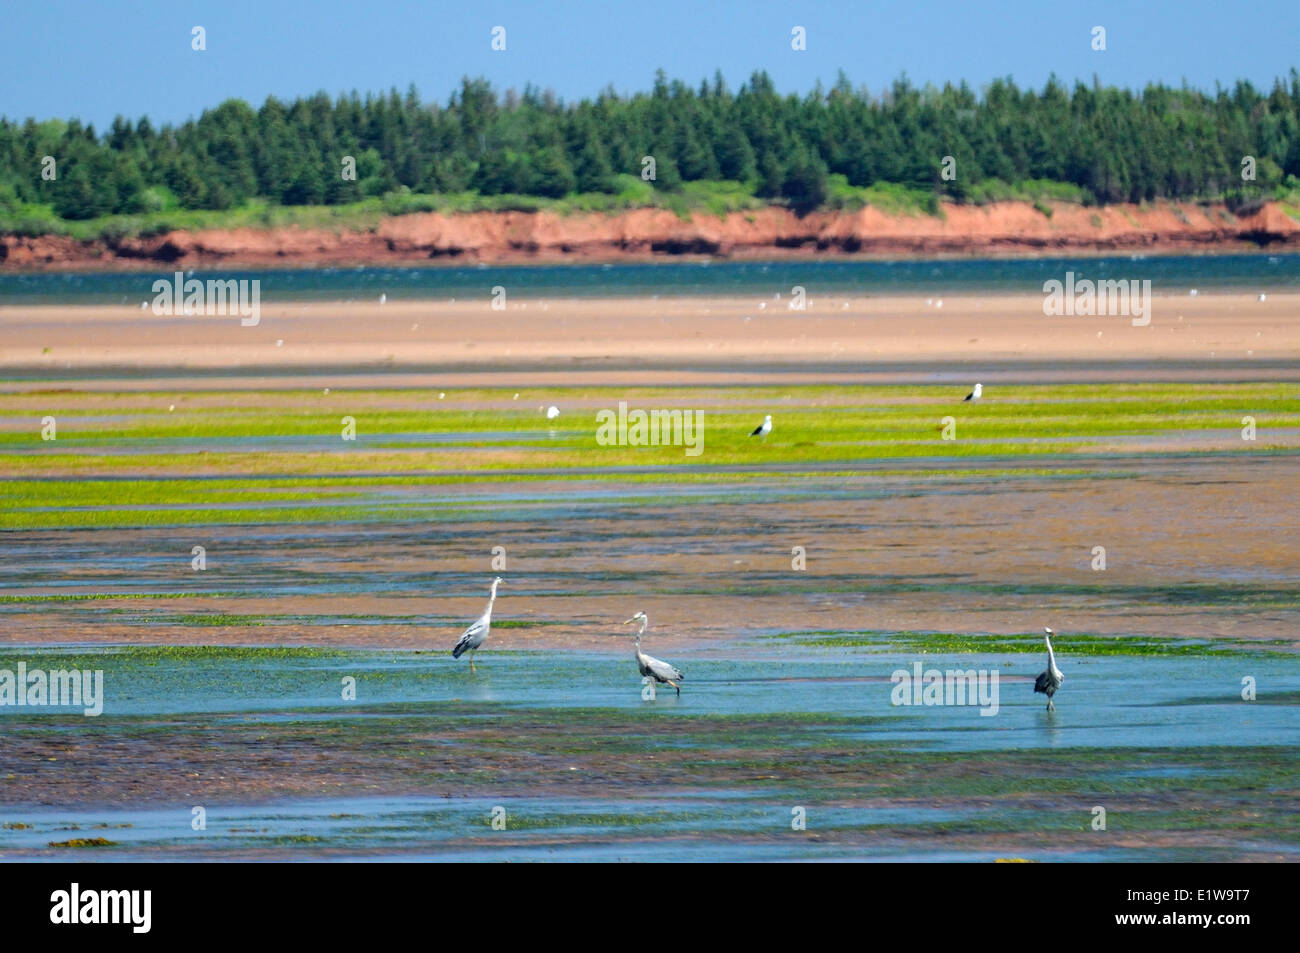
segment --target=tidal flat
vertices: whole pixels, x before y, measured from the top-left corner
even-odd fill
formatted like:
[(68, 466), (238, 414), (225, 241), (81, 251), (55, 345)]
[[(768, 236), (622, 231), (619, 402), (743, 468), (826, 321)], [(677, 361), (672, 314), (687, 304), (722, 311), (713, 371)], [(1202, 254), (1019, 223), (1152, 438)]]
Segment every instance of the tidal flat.
[[(256, 859), (370, 857), (402, 859), (823, 859), (1295, 860), (1300, 852), (1296, 711), (1300, 680), (1292, 655), (1243, 650), (1227, 655), (1089, 657), (1061, 641), (1070, 673), (1051, 714), (1031, 690), (1039, 658), (992, 652), (925, 656), (926, 667), (998, 670), (999, 710), (988, 718), (975, 706), (898, 706), (891, 701), (891, 674), (917, 657), (906, 635), (869, 649), (806, 648), (796, 639), (765, 639), (712, 649), (691, 660), (683, 693), (647, 698), (628, 653), (484, 651), (475, 675), (442, 652), (150, 647), (3, 651), (0, 668), (103, 669), (108, 703), (98, 718), (36, 707), (6, 711), (0, 762), (0, 854), (7, 859), (59, 859), (72, 849), (89, 859)], [(1255, 701), (1243, 701), (1240, 685), (1248, 674), (1259, 688)], [(70, 838), (101, 838), (109, 842), (62, 847)], [(356, 698), (345, 698), (341, 685), (354, 678)]]
[[(1300, 389), (1277, 363), (1195, 361), (1179, 330), (1160, 324), (1175, 351), (1058, 371), (1021, 355), (994, 355), (981, 402), (963, 403), (972, 369), (931, 363), (889, 371), (806, 368), (798, 347), (775, 370), (701, 357), (682, 369), (616, 367), (501, 364), (343, 374), (313, 365), (242, 378), (233, 370), (27, 368), (0, 383), (0, 669), (103, 671), (104, 713), (87, 718), (70, 707), (0, 707), (0, 856), (5, 859), (888, 860), (1297, 860), (1300, 525), (1293, 494), (1300, 465)], [(704, 451), (598, 444), (595, 415), (619, 405), (704, 412)], [(915, 667), (997, 674), (997, 707), (895, 704), (893, 675)], [(642, 609), (651, 621), (642, 647), (685, 671), (682, 693), (645, 697), (624, 620)], [(505, 577), (475, 673), (449, 649), (483, 607), (492, 576)], [(1045, 665), (1042, 627), (1051, 625), (1065, 682), (1048, 713), (1032, 682)], [(672, 314), (725, 337), (743, 316), (728, 304), (720, 315)], [(908, 325), (916, 347), (963, 336), (946, 323)], [(817, 316), (805, 326), (821, 336), (850, 331), (849, 321)], [(857, 347), (887, 320), (869, 303)], [(590, 331), (600, 304), (583, 303), (572, 319)], [(766, 441), (747, 436), (766, 413), (775, 419)], [(1267, 332), (1286, 300), (1255, 312)], [(1223, 305), (1201, 299), (1186, 306), (1190, 319)], [(959, 328), (972, 300), (947, 308)]]

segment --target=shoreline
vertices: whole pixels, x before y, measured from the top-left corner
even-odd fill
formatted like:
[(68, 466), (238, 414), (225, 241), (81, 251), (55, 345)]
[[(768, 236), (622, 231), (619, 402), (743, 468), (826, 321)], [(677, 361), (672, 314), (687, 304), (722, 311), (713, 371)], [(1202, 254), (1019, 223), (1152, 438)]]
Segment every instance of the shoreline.
[[(175, 260), (133, 257), (119, 258), (94, 257), (13, 267), (0, 257), (0, 275), (93, 274), (155, 273), (160, 271), (223, 268), (277, 272), (323, 269), (397, 268), (452, 269), (481, 266), (575, 266), (734, 263), (773, 264), (801, 262), (889, 263), (893, 262), (1028, 261), (1058, 258), (1104, 258), (1115, 255), (1131, 255), (1137, 259), (1174, 257), (1261, 256), (1300, 253), (1300, 237), (1261, 244), (1248, 241), (1203, 242), (1199, 241), (1119, 244), (1086, 243), (1049, 246), (1026, 244), (1019, 246), (973, 244), (966, 249), (926, 250), (904, 245), (873, 251), (814, 250), (776, 246), (756, 246), (724, 255), (683, 252), (621, 253), (611, 254), (505, 252), (495, 257), (475, 257), (396, 253), (383, 257), (341, 258), (294, 257), (285, 255), (209, 257)], [(0, 235), (0, 243), (18, 236)]]
[(1300, 374), (1300, 327), (1292, 320), (1300, 303), (1296, 292), (1270, 293), (1263, 302), (1252, 292), (1154, 296), (1150, 324), (1137, 328), (1128, 317), (1044, 316), (1042, 294), (950, 295), (941, 303), (918, 295), (815, 295), (804, 312), (770, 308), (757, 296), (512, 300), (504, 311), (493, 311), (488, 296), (476, 301), (298, 302), (265, 304), (258, 326), (242, 327), (237, 317), (155, 316), (132, 305), (0, 305), (0, 375), (68, 380), (87, 376), (189, 375), (259, 378), (271, 373), (293, 376), (337, 375), (424, 376), (444, 387), (451, 375), (503, 382), (528, 378), (593, 383), (598, 379), (676, 384), (769, 379), (774, 370), (796, 375), (810, 383), (849, 375), (860, 380), (893, 372), (922, 381), (1040, 377), (1061, 379), (1054, 367), (1085, 380), (1105, 368), (1121, 378), (1140, 380), (1150, 373), (1265, 380), (1294, 379)]
[(1275, 201), (1248, 215), (1235, 216), (1222, 205), (1160, 201), (1148, 205), (1078, 206), (1058, 202), (1045, 211), (1027, 202), (1009, 202), (978, 206), (944, 204), (939, 215), (885, 212), (870, 205), (856, 211), (819, 211), (800, 216), (780, 206), (722, 215), (698, 212), (684, 218), (661, 208), (633, 209), (616, 213), (493, 212), (421, 213), (386, 217), (368, 229), (291, 226), (173, 231), (145, 237), (83, 240), (62, 235), (0, 235), (0, 272), (13, 274), (70, 271), (138, 271), (218, 265), (228, 267), (356, 267), (389, 265), (588, 264), (713, 261), (886, 260), (893, 259), (1036, 258), (1060, 255), (1262, 253), (1300, 247), (1300, 222)]

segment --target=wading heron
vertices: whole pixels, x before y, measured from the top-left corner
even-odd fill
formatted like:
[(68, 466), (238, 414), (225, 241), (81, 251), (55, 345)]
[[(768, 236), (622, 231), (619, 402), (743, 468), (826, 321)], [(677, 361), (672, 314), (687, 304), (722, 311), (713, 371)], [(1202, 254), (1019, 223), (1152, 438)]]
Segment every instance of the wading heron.
[(1037, 676), (1034, 688), (1035, 693), (1044, 693), (1048, 699), (1047, 710), (1054, 711), (1054, 704), (1052, 698), (1063, 682), (1064, 676), (1055, 663), (1055, 659), (1050, 637), (1054, 633), (1052, 629), (1045, 627), (1045, 640), (1048, 656), (1048, 669)]
[(483, 614), (472, 624), (467, 628), (458, 641), (452, 651), (453, 657), (458, 659), (464, 652), (469, 651), (471, 671), (475, 671), (474, 662), (474, 654), (486, 641), (490, 633), (492, 611), (496, 596), (498, 587), (503, 581), (501, 577), (495, 577), (491, 585), (489, 602)]
[(651, 677), (660, 683), (667, 683), (675, 689), (679, 697), (681, 687), (676, 683), (685, 679), (681, 671), (668, 663), (643, 653), (640, 648), (640, 640), (646, 629), (648, 620), (644, 612), (639, 612), (622, 624), (640, 622), (640, 627), (635, 638), (635, 649), (636, 659), (640, 673), (644, 677)]

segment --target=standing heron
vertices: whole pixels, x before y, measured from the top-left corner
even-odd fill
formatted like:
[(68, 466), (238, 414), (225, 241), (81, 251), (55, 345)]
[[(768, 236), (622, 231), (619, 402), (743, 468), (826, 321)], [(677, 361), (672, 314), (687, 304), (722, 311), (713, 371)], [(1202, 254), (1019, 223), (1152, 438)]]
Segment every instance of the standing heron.
[(963, 399), (963, 402), (969, 402), (978, 401), (982, 396), (982, 383), (977, 382), (974, 386), (973, 390)]
[(668, 663), (643, 653), (640, 648), (640, 640), (649, 622), (644, 612), (639, 612), (622, 624), (627, 624), (639, 621), (640, 627), (635, 639), (635, 654), (640, 674), (644, 677), (651, 677), (660, 683), (666, 683), (673, 687), (680, 697), (680, 687), (674, 680), (681, 681), (685, 678), (681, 671)]
[(1064, 676), (1056, 665), (1050, 637), (1053, 633), (1053, 629), (1045, 628), (1045, 640), (1048, 656), (1048, 669), (1037, 676), (1034, 688), (1035, 693), (1044, 693), (1048, 699), (1047, 710), (1054, 711), (1054, 704), (1052, 698), (1063, 682)]
[(751, 437), (756, 436), (762, 437), (765, 442), (766, 436), (772, 431), (772, 420), (771, 415), (766, 415), (762, 424), (753, 430), (750, 435)]
[(471, 671), (475, 671), (474, 662), (474, 654), (486, 641), (490, 633), (492, 611), (496, 596), (498, 587), (503, 581), (501, 577), (495, 577), (491, 585), (490, 596), (487, 607), (482, 615), (466, 629), (452, 650), (453, 657), (458, 658), (466, 651), (470, 651), (470, 659)]

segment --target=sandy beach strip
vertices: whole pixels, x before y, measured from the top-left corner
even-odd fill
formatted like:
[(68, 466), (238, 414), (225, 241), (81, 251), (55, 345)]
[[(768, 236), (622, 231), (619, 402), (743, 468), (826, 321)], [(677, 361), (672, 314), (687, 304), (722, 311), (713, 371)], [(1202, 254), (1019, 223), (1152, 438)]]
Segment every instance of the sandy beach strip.
[(1044, 316), (1042, 295), (956, 295), (934, 300), (912, 295), (880, 297), (814, 296), (805, 312), (757, 297), (518, 300), (499, 312), (482, 302), (401, 301), (388, 303), (266, 302), (258, 326), (242, 327), (237, 317), (158, 317), (135, 306), (0, 306), (0, 375), (19, 381), (7, 387), (37, 387), (44, 381), (85, 378), (84, 386), (198, 387), (266, 385), (271, 378), (288, 375), (304, 386), (328, 386), (346, 373), (352, 386), (451, 386), (517, 383), (676, 385), (857, 380), (878, 383), (964, 380), (977, 371), (984, 380), (1022, 381), (1219, 379), (1224, 380), (1300, 380), (1300, 294), (1270, 294), (1264, 302), (1253, 292), (1154, 297), (1149, 325), (1136, 327), (1128, 316)]

